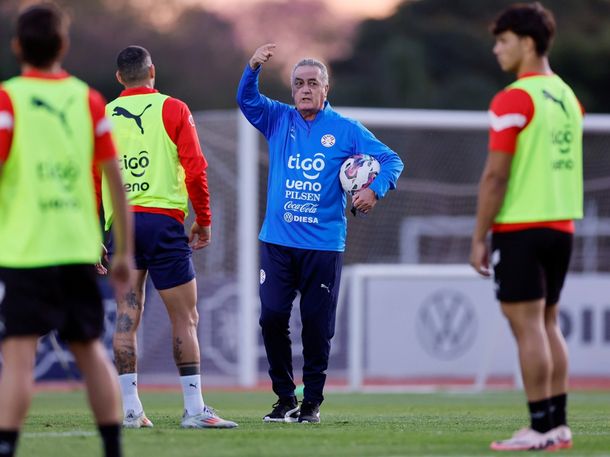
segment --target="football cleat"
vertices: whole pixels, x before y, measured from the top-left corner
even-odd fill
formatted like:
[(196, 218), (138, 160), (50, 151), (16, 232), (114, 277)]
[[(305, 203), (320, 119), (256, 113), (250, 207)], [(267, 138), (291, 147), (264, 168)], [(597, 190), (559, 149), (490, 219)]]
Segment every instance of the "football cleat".
[(573, 444), (572, 435), (571, 429), (566, 425), (562, 425), (557, 427), (552, 430), (555, 434), (558, 446), (558, 449), (567, 449), (572, 448)]
[(319, 404), (314, 402), (307, 401), (303, 401), (302, 403), (298, 421), (301, 423), (320, 423), (320, 417)]
[(182, 428), (194, 429), (213, 428), (233, 428), (238, 427), (238, 424), (232, 421), (223, 419), (217, 415), (213, 409), (205, 405), (203, 412), (195, 415), (188, 415), (187, 411), (184, 412), (181, 423)]
[(124, 417), (123, 423), (123, 427), (128, 428), (151, 428), (155, 425), (148, 419), (143, 410), (139, 414), (135, 414), (134, 410), (129, 409), (126, 413)]
[(495, 441), (491, 443), (490, 448), (496, 451), (524, 451), (545, 450), (550, 451), (559, 449), (558, 442), (556, 436), (556, 432), (552, 430), (546, 433), (541, 433), (529, 428), (525, 428), (518, 431), (509, 439), (501, 441)]
[(262, 418), (264, 422), (278, 422), (293, 423), (298, 421), (299, 415), (299, 406), (296, 397), (284, 397), (279, 399), (273, 406), (273, 410)]

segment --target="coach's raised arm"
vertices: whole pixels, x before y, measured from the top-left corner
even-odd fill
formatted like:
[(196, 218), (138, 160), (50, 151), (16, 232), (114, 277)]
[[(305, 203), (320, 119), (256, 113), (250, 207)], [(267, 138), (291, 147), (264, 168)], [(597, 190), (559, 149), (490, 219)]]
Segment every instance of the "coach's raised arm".
[(256, 49), (252, 57), (250, 58), (249, 63), (251, 69), (256, 70), (260, 66), (265, 63), (273, 56), (276, 44), (272, 43), (268, 43)]

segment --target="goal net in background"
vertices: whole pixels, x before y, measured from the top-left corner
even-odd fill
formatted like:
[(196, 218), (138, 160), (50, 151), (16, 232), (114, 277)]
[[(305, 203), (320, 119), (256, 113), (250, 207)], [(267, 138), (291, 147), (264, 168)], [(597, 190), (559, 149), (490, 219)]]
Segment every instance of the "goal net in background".
[[(346, 266), (329, 371), (329, 380), (357, 389), (374, 383), (391, 385), (412, 382), (428, 384), (448, 380), (484, 384), (483, 376), (512, 378), (516, 362), (512, 352), (507, 352), (503, 369), (493, 368), (485, 339), (495, 337), (490, 332), (506, 332), (503, 321), (489, 326), (487, 315), (477, 315), (479, 302), (500, 319), (490, 282), (480, 280), (463, 268), (467, 261), (476, 205), (477, 187), (487, 154), (487, 113), (475, 112), (339, 108), (341, 113), (359, 120), (400, 155), (406, 167), (395, 189), (366, 217), (349, 217)], [(196, 112), (195, 119), (207, 162), (213, 214), (212, 245), (194, 254), (198, 282), (202, 365), (206, 384), (252, 386), (267, 379), (267, 366), (258, 325), (258, 247), (257, 236), (265, 209), (268, 162), (265, 139), (254, 131), (237, 111)], [(586, 218), (578, 224), (571, 273), (609, 273), (610, 262), (610, 116), (594, 115), (587, 117), (584, 149)], [(176, 372), (172, 358), (171, 331), (164, 306), (156, 292), (150, 286), (139, 338), (139, 369), (142, 383), (177, 383)], [(563, 315), (562, 325), (575, 341), (610, 357), (610, 305), (608, 301)], [(300, 379), (301, 357), (300, 322), (296, 311), (291, 322), (296, 379)], [(417, 351), (430, 358), (426, 361), (412, 357)], [(478, 336), (459, 335), (474, 328)], [(354, 313), (354, 294), (358, 294), (357, 309)], [(436, 356), (427, 344), (440, 350)], [(473, 365), (468, 374), (461, 368)], [(592, 366), (591, 375), (600, 374)]]
[[(425, 283), (412, 268), (418, 265), (465, 264), (469, 253), (470, 236), (474, 221), (478, 183), (487, 154), (487, 113), (478, 112), (455, 112), (344, 108), (339, 111), (362, 122), (401, 156), (406, 166), (397, 188), (378, 204), (371, 216), (360, 218), (349, 217), (348, 246), (345, 257), (344, 292), (359, 290), (350, 283), (350, 266), (356, 265), (363, 299), (362, 322), (358, 321), (349, 292), (342, 294), (328, 377), (356, 388), (372, 383), (431, 382), (450, 380), (480, 384), (487, 378), (513, 379), (516, 361), (511, 350), (503, 358), (504, 370), (493, 366), (488, 350), (494, 332), (509, 336), (499, 314), (490, 282), (479, 280), (467, 271), (447, 265), (446, 269), (422, 267), (434, 280), (416, 294), (411, 283), (395, 283), (407, 277), (417, 285)], [(200, 137), (208, 160), (214, 215), (213, 246), (195, 256), (199, 276), (203, 367), (209, 378), (246, 385), (265, 379), (267, 366), (258, 326), (258, 255), (256, 238), (265, 209), (268, 162), (266, 141), (235, 112), (216, 112), (197, 115)], [(610, 118), (589, 116), (585, 138), (585, 191), (586, 220), (579, 223), (572, 272), (606, 272), (610, 271), (610, 165)], [(425, 348), (425, 332), (419, 331), (425, 322), (441, 327), (441, 334), (436, 336), (442, 347), (469, 343), (442, 326), (463, 325), (478, 319), (477, 337), (460, 351), (445, 347), (440, 356)], [(564, 316), (563, 323), (570, 326), (572, 340), (609, 347), (595, 321), (591, 323), (593, 337), (576, 330), (588, 327), (587, 316), (603, 323), (605, 314), (587, 309)], [(300, 322), (296, 311), (291, 322), (296, 377), (301, 378)], [(423, 372), (414, 369), (422, 360), (405, 357), (419, 349), (446, 371)], [(399, 302), (372, 295), (380, 286), (384, 290), (394, 290)], [(493, 316), (479, 315), (478, 305), (493, 311)], [(390, 331), (393, 314), (401, 324)], [(167, 340), (162, 347), (170, 360), (170, 346)], [(472, 374), (459, 369), (471, 364)], [(400, 315), (401, 311), (410, 309), (415, 315)], [(424, 313), (435, 308), (438, 315)], [(406, 263), (411, 269), (401, 274)], [(155, 372), (155, 364), (150, 364), (151, 374)], [(379, 316), (389, 316), (387, 323)], [(451, 287), (440, 287), (458, 281)], [(475, 289), (475, 297), (467, 295)]]

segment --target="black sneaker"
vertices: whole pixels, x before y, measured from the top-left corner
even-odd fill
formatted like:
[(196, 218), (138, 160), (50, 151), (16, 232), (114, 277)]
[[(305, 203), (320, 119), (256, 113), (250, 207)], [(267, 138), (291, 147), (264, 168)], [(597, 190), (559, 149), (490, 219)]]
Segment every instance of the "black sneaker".
[(299, 406), (296, 397), (284, 397), (279, 399), (273, 406), (273, 410), (263, 418), (263, 422), (284, 422), (288, 423), (297, 422), (299, 419)]
[(308, 401), (303, 401), (301, 405), (300, 412), (298, 419), (298, 422), (303, 423), (320, 423), (320, 418), (319, 405), (320, 404)]

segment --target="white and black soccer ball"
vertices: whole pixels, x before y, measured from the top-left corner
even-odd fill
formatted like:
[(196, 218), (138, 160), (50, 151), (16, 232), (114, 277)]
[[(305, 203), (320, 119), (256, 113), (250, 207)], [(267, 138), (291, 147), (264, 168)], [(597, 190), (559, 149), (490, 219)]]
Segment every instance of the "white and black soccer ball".
[(375, 158), (367, 154), (356, 154), (345, 160), (341, 166), (339, 176), (343, 190), (350, 195), (354, 195), (358, 191), (369, 186), (380, 172), (380, 164)]

